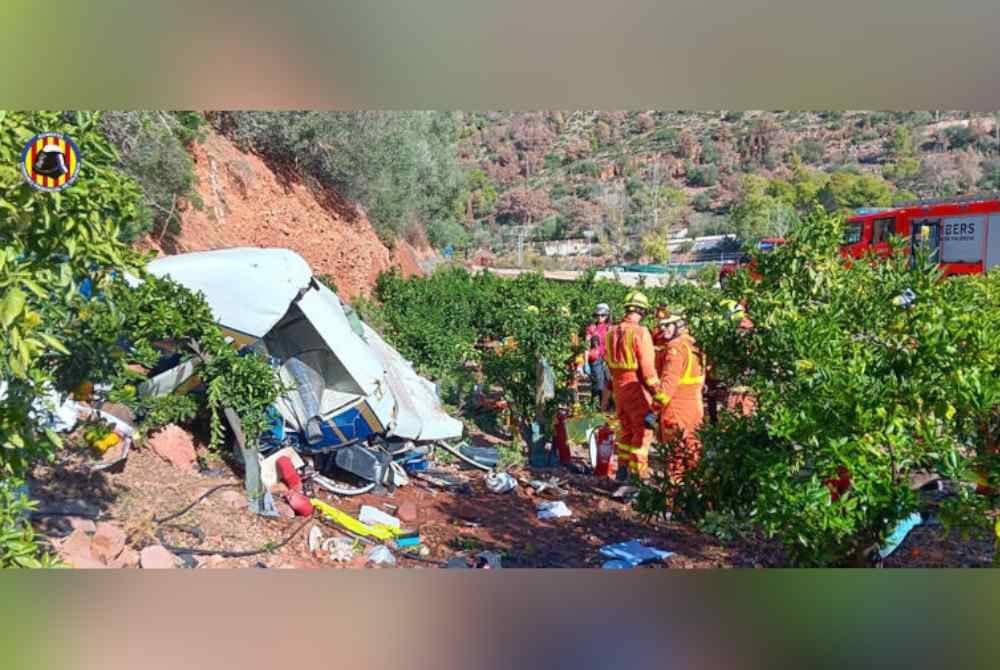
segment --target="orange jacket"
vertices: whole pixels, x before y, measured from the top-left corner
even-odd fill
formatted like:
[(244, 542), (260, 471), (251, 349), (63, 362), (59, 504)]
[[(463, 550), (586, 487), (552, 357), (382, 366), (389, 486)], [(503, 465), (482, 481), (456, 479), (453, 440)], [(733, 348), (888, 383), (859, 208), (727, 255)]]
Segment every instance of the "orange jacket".
[(689, 334), (684, 333), (661, 346), (656, 358), (660, 382), (658, 392), (654, 399), (665, 405), (682, 391), (683, 387), (696, 387), (696, 395), (700, 395), (705, 379), (700, 353), (694, 340)]
[(653, 392), (659, 387), (659, 378), (656, 372), (654, 348), (650, 331), (643, 325), (626, 320), (613, 327), (606, 336), (605, 359), (611, 374), (615, 376), (628, 372), (635, 373), (645, 386)]

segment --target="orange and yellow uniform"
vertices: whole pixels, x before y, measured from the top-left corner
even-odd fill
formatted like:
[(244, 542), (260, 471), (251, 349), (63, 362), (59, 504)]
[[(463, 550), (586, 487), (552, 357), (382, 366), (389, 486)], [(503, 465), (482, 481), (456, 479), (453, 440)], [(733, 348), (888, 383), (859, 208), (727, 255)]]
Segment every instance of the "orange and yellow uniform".
[(659, 390), (653, 398), (660, 406), (660, 440), (674, 445), (666, 469), (672, 482), (678, 483), (690, 469), (694, 468), (700, 459), (702, 446), (697, 436), (704, 417), (702, 394), (705, 379), (700, 352), (693, 338), (688, 333), (682, 333), (673, 339), (659, 343), (656, 358), (656, 365), (660, 382)]
[(652, 411), (651, 396), (657, 390), (660, 380), (656, 373), (654, 348), (650, 331), (636, 320), (627, 318), (610, 330), (606, 336), (605, 359), (612, 378), (612, 387), (620, 430), (616, 446), (619, 467), (625, 467), (633, 475), (645, 479), (648, 475), (648, 457), (653, 435), (645, 423), (645, 416)]

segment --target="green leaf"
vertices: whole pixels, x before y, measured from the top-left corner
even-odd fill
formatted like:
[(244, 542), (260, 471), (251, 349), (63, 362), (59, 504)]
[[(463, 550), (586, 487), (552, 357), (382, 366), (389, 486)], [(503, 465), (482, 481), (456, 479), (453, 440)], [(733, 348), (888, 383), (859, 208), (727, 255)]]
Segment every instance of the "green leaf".
[(48, 298), (48, 293), (40, 286), (35, 282), (31, 280), (27, 279), (23, 279), (21, 283), (30, 290), (37, 296), (41, 299), (44, 300)]
[(36, 335), (41, 338), (48, 346), (65, 355), (70, 355), (70, 352), (60, 340), (49, 334), (40, 332)]
[(7, 291), (3, 301), (0, 305), (0, 323), (4, 328), (8, 328), (13, 322), (15, 318), (19, 315), (25, 306), (26, 296), (23, 291), (15, 287)]
[(44, 432), (46, 436), (52, 445), (57, 449), (62, 448), (63, 444), (62, 438), (54, 431), (52, 429), (46, 428)]

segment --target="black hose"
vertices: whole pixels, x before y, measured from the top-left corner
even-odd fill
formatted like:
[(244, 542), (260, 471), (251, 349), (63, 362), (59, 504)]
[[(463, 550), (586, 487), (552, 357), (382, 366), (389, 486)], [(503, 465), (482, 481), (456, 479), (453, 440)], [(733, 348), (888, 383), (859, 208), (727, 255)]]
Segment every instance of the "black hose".
[(182, 531), (198, 539), (199, 544), (204, 538), (204, 532), (194, 526), (179, 524), (167, 524), (166, 522), (181, 516), (195, 507), (198, 503), (224, 488), (237, 488), (243, 485), (235, 483), (228, 483), (216, 486), (203, 493), (182, 509), (164, 517), (154, 517), (152, 521), (160, 527), (155, 531), (155, 535), (165, 549), (174, 553), (194, 555), (217, 555), (230, 558), (251, 556), (276, 551), (290, 542), (313, 518), (308, 518), (278, 544), (273, 546), (269, 544), (257, 549), (245, 550), (206, 549), (195, 547), (183, 547), (169, 544), (164, 538), (164, 531), (171, 529)]
[(163, 537), (163, 531), (167, 529), (172, 528), (186, 532), (200, 539), (203, 538), (203, 532), (196, 527), (177, 524), (170, 524), (162, 526), (155, 533), (161, 544), (167, 550), (177, 554), (204, 555), (216, 555), (229, 558), (246, 557), (277, 551), (289, 543), (294, 537), (298, 535), (305, 526), (312, 522), (312, 517), (306, 519), (278, 544), (273, 546), (269, 544), (257, 549), (244, 550), (203, 549), (195, 547), (185, 547), (172, 545), (166, 542)]
[(153, 517), (153, 523), (160, 524), (166, 522), (181, 516), (190, 510), (196, 505), (216, 492), (224, 488), (233, 488), (242, 486), (242, 484), (230, 483), (215, 486), (198, 497), (188, 505), (179, 511), (164, 517)]

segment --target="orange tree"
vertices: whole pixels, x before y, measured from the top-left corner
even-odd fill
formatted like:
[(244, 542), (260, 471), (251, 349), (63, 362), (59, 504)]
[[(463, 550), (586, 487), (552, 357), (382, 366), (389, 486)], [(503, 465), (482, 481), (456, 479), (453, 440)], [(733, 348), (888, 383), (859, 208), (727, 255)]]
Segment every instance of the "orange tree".
[(900, 254), (888, 261), (845, 264), (837, 253), (842, 221), (818, 212), (807, 219), (781, 248), (758, 257), (759, 283), (742, 272), (725, 289), (733, 298), (745, 299), (756, 328), (741, 335), (721, 312), (706, 311), (693, 318), (694, 333), (724, 378), (749, 385), (758, 401), (753, 417), (728, 416), (701, 431), (706, 450), (700, 468), (677, 490), (662, 482), (645, 492), (644, 512), (659, 513), (667, 496), (674, 496), (681, 510), (696, 518), (709, 511), (761, 527), (767, 534), (781, 538), (795, 563), (817, 565), (866, 563), (897, 522), (919, 508), (918, 494), (910, 486), (910, 475), (919, 470), (936, 471), (963, 484), (944, 510), (946, 519), (982, 525), (991, 512), (991, 500), (973, 493), (976, 476), (996, 485), (996, 409), (1000, 404), (1000, 274), (942, 281), (934, 268), (919, 258), (914, 267)]
[[(96, 128), (97, 117), (89, 114), (31, 113), (0, 112), (0, 289), (0, 384), (3, 388), (0, 410), (0, 547), (0, 566), (31, 566), (39, 564), (33, 533), (23, 517), (28, 508), (25, 496), (16, 493), (31, 461), (49, 455), (61, 442), (54, 432), (36, 429), (32, 416), (45, 410), (39, 404), (53, 384), (55, 367), (71, 353), (61, 341), (73, 326), (75, 314), (87, 300), (76, 289), (86, 279), (98, 290), (116, 273), (136, 270), (143, 260), (118, 239), (119, 223), (133, 221), (146, 215), (141, 206), (141, 194), (135, 182), (114, 170), (115, 155)], [(66, 132), (76, 141), (84, 156), (76, 184), (59, 194), (36, 191), (22, 181), (18, 168), (21, 147), (36, 133), (42, 131)]]
[[(98, 115), (87, 113), (0, 113), (0, 401), (0, 567), (16, 566), (33, 567), (51, 562), (40, 552), (27, 516), (32, 506), (21, 486), (32, 463), (49, 458), (62, 445), (59, 435), (43, 426), (47, 398), (61, 396), (80, 380), (113, 382), (122, 399), (165, 419), (191, 415), (192, 407), (140, 407), (141, 400), (129, 393), (128, 363), (150, 364), (156, 355), (150, 343), (167, 336), (183, 343), (197, 338), (214, 359), (200, 371), (210, 390), (208, 401), (212, 410), (224, 403), (233, 406), (247, 425), (249, 438), (262, 427), (264, 409), (276, 396), (278, 384), (266, 363), (251, 356), (239, 356), (225, 342), (202, 298), (180, 287), (145, 276), (145, 258), (122, 241), (121, 229), (147, 217), (138, 185), (118, 170), (118, 158), (98, 129)], [(20, 149), (40, 130), (70, 134), (83, 153), (78, 179), (71, 187), (58, 194), (38, 191), (25, 184), (18, 172)], [(147, 279), (137, 291), (125, 285), (125, 274)]]
[[(566, 363), (586, 345), (580, 337), (596, 304), (603, 302), (617, 310), (629, 288), (615, 281), (597, 280), (593, 272), (574, 282), (552, 282), (535, 273), (525, 273), (514, 279), (501, 278), (488, 272), (472, 275), (460, 267), (444, 268), (429, 277), (404, 279), (396, 272), (381, 274), (374, 293), (380, 305), (359, 304), (363, 317), (379, 325), (388, 339), (423, 371), (448, 386), (467, 360), (481, 364), (487, 383), (499, 386), (524, 428), (535, 417), (536, 368), (539, 360), (547, 360), (556, 376), (557, 397), (544, 407), (549, 420), (556, 404), (567, 400), (565, 392), (570, 371)], [(715, 303), (711, 291), (684, 284), (647, 290), (651, 300), (698, 310)], [(476, 348), (481, 341), (492, 341), (499, 346)]]

